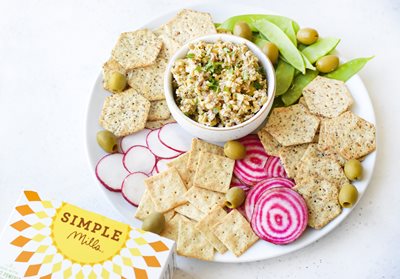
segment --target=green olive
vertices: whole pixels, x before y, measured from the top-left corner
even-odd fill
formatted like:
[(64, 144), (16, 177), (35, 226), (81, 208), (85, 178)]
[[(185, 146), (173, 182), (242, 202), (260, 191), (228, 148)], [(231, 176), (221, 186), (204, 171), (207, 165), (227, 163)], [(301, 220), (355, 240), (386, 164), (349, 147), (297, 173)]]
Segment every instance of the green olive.
[(224, 154), (229, 158), (235, 160), (239, 160), (244, 158), (246, 154), (246, 149), (244, 145), (237, 141), (229, 141), (225, 143), (224, 148)]
[(261, 49), (264, 54), (268, 57), (272, 64), (276, 64), (277, 60), (278, 62), (279, 51), (278, 47), (273, 43), (269, 42), (266, 42), (262, 47)]
[(305, 45), (310, 45), (316, 42), (317, 41), (319, 36), (317, 31), (315, 29), (309, 28), (301, 28), (297, 33), (297, 40), (301, 43)]
[(358, 192), (355, 186), (351, 184), (344, 184), (340, 190), (338, 199), (341, 206), (345, 208), (348, 208), (353, 206), (357, 200), (358, 196)]
[(163, 214), (158, 212), (153, 212), (144, 219), (142, 225), (142, 230), (152, 232), (158, 234), (160, 234), (163, 230), (165, 226), (165, 218)]
[(97, 142), (101, 148), (105, 151), (109, 153), (113, 153), (118, 151), (118, 140), (116, 136), (110, 132), (105, 130), (101, 131), (99, 131), (96, 136)]
[(248, 40), (252, 40), (252, 32), (250, 27), (247, 23), (242, 21), (243, 22), (237, 22), (234, 26), (233, 33), (234, 35), (242, 37)]
[(245, 198), (245, 194), (244, 190), (238, 187), (234, 187), (229, 189), (225, 196), (226, 199), (225, 204), (228, 208), (236, 208), (240, 206), (244, 202)]
[(338, 56), (334, 55), (327, 55), (318, 59), (316, 63), (316, 67), (318, 71), (324, 73), (328, 73), (333, 71), (337, 68), (339, 64), (339, 60)]
[(126, 76), (121, 73), (116, 71), (112, 73), (108, 81), (108, 87), (113, 91), (118, 92), (122, 92), (126, 87), (127, 81)]
[(357, 180), (361, 178), (363, 169), (360, 161), (355, 159), (350, 159), (352, 160), (347, 161), (344, 166), (344, 172), (348, 179), (353, 180)]

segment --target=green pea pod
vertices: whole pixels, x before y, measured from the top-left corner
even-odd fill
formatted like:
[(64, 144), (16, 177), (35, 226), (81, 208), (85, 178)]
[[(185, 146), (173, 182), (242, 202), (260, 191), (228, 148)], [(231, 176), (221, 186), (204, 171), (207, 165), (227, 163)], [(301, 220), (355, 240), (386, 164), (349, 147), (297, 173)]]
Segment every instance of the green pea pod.
[(260, 37), (255, 37), (253, 40), (254, 44), (255, 44), (260, 48), (262, 48), (267, 41), (268, 43), (268, 40), (266, 40)]
[(218, 27), (222, 24), (218, 23), (214, 23), (215, 28), (220, 28)]
[(303, 55), (308, 59), (310, 63), (314, 63), (320, 58), (324, 56), (336, 48), (336, 47), (340, 41), (340, 39), (334, 38), (319, 38), (318, 41), (302, 50)]
[(294, 76), (295, 69), (290, 65), (281, 59), (280, 59), (277, 66), (276, 71), (276, 91), (275, 96), (279, 96), (283, 94), (288, 90), (292, 83)]
[(287, 106), (294, 104), (297, 100), (301, 97), (303, 88), (307, 85), (318, 75), (318, 71), (307, 71), (305, 75), (299, 75), (295, 78), (291, 87), (285, 94), (281, 96), (283, 103)]
[(368, 61), (372, 59), (375, 56), (370, 56), (372, 57), (361, 58), (357, 58), (349, 61), (341, 65), (334, 71), (325, 75), (325, 77), (340, 80), (344, 82), (345, 82), (362, 69)]
[(304, 61), (302, 56), (296, 47), (282, 30), (274, 24), (264, 18), (263, 20), (258, 20), (253, 23), (256, 28), (271, 42), (275, 44), (278, 48), (281, 54), (281, 55), (285, 57), (289, 64), (303, 73), (305, 73), (305, 66)]
[(277, 107), (284, 107), (285, 105), (282, 100), (281, 97), (282, 96), (278, 96), (274, 99), (271, 109), (271, 113), (273, 109)]
[(313, 71), (317, 69), (311, 64), (311, 63), (305, 55), (301, 52), (300, 53), (302, 56), (306, 69), (313, 70)]

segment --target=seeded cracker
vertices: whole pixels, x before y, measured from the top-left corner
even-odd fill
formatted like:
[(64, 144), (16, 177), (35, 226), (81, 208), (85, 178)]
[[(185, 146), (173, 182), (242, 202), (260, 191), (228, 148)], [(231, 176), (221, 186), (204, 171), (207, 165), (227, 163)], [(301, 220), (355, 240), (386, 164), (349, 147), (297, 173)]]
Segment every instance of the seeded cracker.
[(257, 235), (253, 231), (250, 225), (246, 219), (235, 209), (228, 214), (220, 220), (221, 221), (212, 228), (215, 234), (224, 245), (233, 253), (238, 257), (242, 255), (245, 251), (255, 243), (258, 239)]
[(186, 188), (176, 169), (174, 167), (169, 169), (151, 177), (145, 179), (145, 184), (154, 203), (157, 211), (161, 212), (165, 212), (178, 206), (186, 202), (184, 196), (186, 192)]
[(217, 224), (223, 217), (227, 215), (226, 211), (221, 207), (222, 206), (217, 205), (205, 216), (196, 224), (196, 229), (197, 229), (203, 233), (203, 234), (206, 238), (213, 246), (219, 253), (224, 254), (227, 250), (226, 246), (217, 238), (213, 232), (213, 226)]
[(224, 202), (224, 194), (197, 187), (192, 187), (186, 192), (185, 197), (191, 204), (204, 213), (208, 213), (215, 205), (222, 205)]
[(166, 54), (165, 52), (166, 57), (168, 60), (179, 50), (180, 46), (174, 39), (163, 33), (159, 35), (159, 38), (162, 40), (163, 44), (163, 49), (164, 47)]
[(119, 72), (123, 75), (126, 75), (126, 70), (115, 60), (111, 58), (103, 65), (103, 88), (113, 93), (121, 93), (112, 90), (108, 87), (110, 76), (115, 72)]
[(322, 158), (323, 157), (327, 157), (335, 160), (340, 166), (344, 166), (344, 165), (346, 161), (342, 156), (331, 149), (323, 151), (322, 151), (318, 148), (318, 144), (312, 143), (314, 144), (309, 144), (301, 159), (306, 158), (314, 157), (318, 157)]
[(231, 159), (225, 157), (206, 152), (200, 152), (200, 154), (194, 180), (194, 186), (203, 188), (218, 192), (225, 193), (228, 191), (232, 177), (235, 161)]
[(162, 46), (162, 40), (157, 37), (153, 32), (147, 29), (143, 29), (132, 32), (126, 32), (121, 34), (112, 52), (112, 57), (121, 65), (127, 70), (151, 65), (154, 63), (159, 53)]
[(105, 99), (99, 121), (99, 124), (105, 129), (111, 132), (116, 136), (119, 137), (128, 135), (143, 129), (147, 119), (151, 103), (133, 89), (129, 89), (121, 93), (109, 96)]
[(265, 128), (281, 145), (288, 146), (312, 142), (319, 125), (319, 120), (316, 116), (309, 114), (301, 104), (299, 104), (286, 107), (274, 108), (269, 118)]
[(184, 217), (178, 213), (174, 215), (173, 218), (167, 221), (166, 219), (166, 221), (164, 229), (160, 235), (169, 239), (176, 241), (178, 240), (179, 228), (179, 221)]
[(177, 121), (171, 115), (168, 119), (162, 120), (151, 121), (147, 121), (145, 125), (145, 128), (152, 129), (156, 129), (160, 128), (166, 124), (171, 123), (173, 123)]
[(192, 10), (184, 9), (177, 14), (171, 21), (164, 25), (163, 30), (169, 37), (174, 39), (178, 43), (182, 45), (192, 39), (200, 37), (205, 35), (217, 33), (213, 22), (210, 14), (208, 13), (194, 11)]
[(174, 211), (186, 217), (195, 221), (199, 221), (204, 215), (204, 213), (199, 210), (191, 204), (190, 203), (186, 203), (177, 207), (173, 210), (176, 210)]
[(303, 95), (308, 108), (311, 113), (321, 116), (330, 118), (338, 116), (350, 108), (353, 103), (353, 100), (345, 84), (341, 81), (323, 77), (318, 76), (303, 89)]
[(279, 152), (282, 147), (282, 145), (273, 137), (264, 129), (266, 128), (264, 128), (257, 133), (263, 146), (266, 151), (267, 154), (274, 156), (279, 156)]
[(286, 172), (289, 178), (295, 178), (298, 166), (300, 161), (303, 156), (304, 152), (307, 150), (308, 144), (300, 144), (302, 145), (297, 145), (285, 147), (280, 148), (279, 156)]
[(321, 229), (332, 220), (341, 213), (341, 207), (338, 202), (338, 188), (333, 184), (326, 180), (322, 178), (314, 177), (310, 177), (309, 179), (303, 180), (301, 185), (296, 185), (294, 188), (298, 193), (302, 195), (306, 202), (308, 210), (308, 225), (315, 229)]
[[(151, 199), (149, 192), (146, 189), (141, 199), (138, 207), (135, 214), (135, 217), (143, 221), (147, 216), (156, 211), (154, 202)], [(163, 214), (167, 223), (173, 217), (175, 213), (174, 210), (170, 210)]]
[(166, 163), (166, 164), (169, 168), (174, 167), (176, 168), (180, 176), (188, 187), (187, 182), (189, 179), (189, 173), (187, 168), (187, 164), (190, 153), (188, 152), (186, 152), (175, 159)]
[(212, 153), (214, 154), (223, 156), (224, 155), (224, 151), (222, 147), (209, 143), (206, 142), (196, 138), (195, 137), (192, 141), (192, 142), (189, 159), (188, 160), (188, 166), (189, 170), (196, 171), (198, 165), (198, 161), (200, 154), (201, 151)]
[(195, 228), (195, 222), (191, 221), (184, 217), (179, 220), (179, 233), (177, 243), (177, 253), (182, 256), (185, 256), (209, 261), (213, 259), (214, 255), (214, 250), (213, 246), (209, 243), (202, 233)]
[(149, 121), (162, 120), (168, 119), (170, 116), (170, 112), (167, 105), (165, 100), (160, 100), (158, 101), (152, 101), (151, 104), (147, 120)]

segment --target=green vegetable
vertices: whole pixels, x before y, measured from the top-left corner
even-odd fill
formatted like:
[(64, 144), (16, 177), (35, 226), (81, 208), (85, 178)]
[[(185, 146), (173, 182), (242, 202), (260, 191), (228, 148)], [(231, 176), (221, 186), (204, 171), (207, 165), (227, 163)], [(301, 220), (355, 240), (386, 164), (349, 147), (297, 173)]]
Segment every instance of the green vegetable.
[(220, 23), (214, 23), (215, 28), (220, 28), (218, 27), (222, 24)]
[(324, 56), (336, 48), (336, 47), (340, 41), (340, 39), (334, 38), (320, 38), (318, 41), (311, 45), (303, 49), (302, 52), (307, 59), (308, 59), (310, 63), (314, 63), (320, 58)]
[(295, 69), (290, 65), (281, 59), (278, 63), (276, 70), (276, 96), (279, 96), (285, 93), (290, 87), (292, 83), (294, 76)]
[(302, 56), (306, 69), (312, 70), (316, 70), (316, 69), (302, 52), (299, 53), (302, 55)]
[(225, 196), (226, 200), (225, 205), (229, 208), (236, 208), (240, 206), (245, 200), (246, 196), (244, 190), (238, 187), (234, 187), (229, 189)]
[(271, 42), (275, 44), (278, 48), (280, 52), (292, 66), (300, 71), (300, 72), (305, 73), (305, 66), (304, 61), (302, 56), (296, 47), (282, 30), (274, 24), (269, 21), (264, 19), (265, 20), (259, 20), (253, 23), (256, 28)]
[(261, 49), (264, 45), (264, 44), (268, 42), (268, 40), (264, 39), (259, 36), (260, 37), (255, 37), (253, 40), (254, 44), (255, 44)]
[(195, 57), (195, 54), (193, 53), (189, 53), (185, 56), (188, 58), (192, 58), (191, 59)]
[(271, 112), (272, 110), (273, 109), (279, 107), (284, 107), (285, 105), (282, 100), (281, 97), (283, 96), (279, 96), (275, 97), (275, 98), (272, 105)]
[(344, 82), (345, 82), (362, 69), (368, 61), (372, 59), (374, 56), (370, 57), (364, 58), (357, 58), (349, 61), (345, 63), (340, 66), (334, 71), (326, 75), (324, 77), (340, 80)]
[(312, 71), (308, 70), (304, 76), (300, 74), (295, 78), (291, 87), (285, 94), (281, 96), (282, 98), (283, 103), (287, 106), (294, 104), (297, 100), (301, 97), (303, 88), (308, 84), (318, 75), (318, 71)]

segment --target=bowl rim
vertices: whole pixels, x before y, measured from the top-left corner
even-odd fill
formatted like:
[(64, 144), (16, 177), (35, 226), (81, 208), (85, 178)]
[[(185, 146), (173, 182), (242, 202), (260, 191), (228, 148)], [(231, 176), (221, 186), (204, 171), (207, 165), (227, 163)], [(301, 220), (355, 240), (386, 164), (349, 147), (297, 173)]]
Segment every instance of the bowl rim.
[[(169, 109), (180, 115), (186, 121), (190, 124), (202, 129), (213, 131), (229, 131), (244, 128), (261, 117), (262, 117), (265, 111), (272, 108), (272, 102), (274, 101), (276, 88), (276, 79), (274, 66), (270, 60), (259, 48), (259, 47), (249, 40), (234, 35), (219, 33), (218, 34), (214, 34), (202, 36), (189, 41), (179, 48), (169, 60), (164, 75), (164, 94), (167, 101), (167, 105), (173, 107)], [(195, 121), (184, 114), (177, 105), (173, 97), (172, 82), (172, 76), (171, 69), (174, 63), (177, 59), (181, 58), (184, 53), (188, 52), (189, 45), (200, 41), (215, 42), (219, 40), (232, 42), (237, 44), (242, 43), (246, 44), (253, 53), (259, 59), (259, 63), (262, 64), (267, 81), (267, 91), (268, 99), (267, 101), (258, 112), (249, 119), (237, 125), (230, 127), (210, 127)]]

